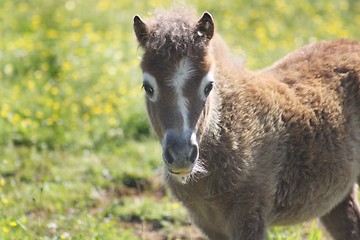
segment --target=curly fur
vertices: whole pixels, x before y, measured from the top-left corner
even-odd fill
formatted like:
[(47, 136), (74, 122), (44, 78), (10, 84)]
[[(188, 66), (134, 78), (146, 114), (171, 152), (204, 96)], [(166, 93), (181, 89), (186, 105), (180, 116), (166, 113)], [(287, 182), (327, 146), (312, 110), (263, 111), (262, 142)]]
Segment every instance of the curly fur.
[(193, 55), (201, 48), (205, 47), (205, 42), (199, 40), (195, 33), (196, 29), (196, 14), (193, 8), (183, 4), (174, 6), (169, 10), (157, 9), (154, 14), (154, 16), (146, 21), (148, 29), (148, 37), (144, 46), (149, 51), (155, 52), (157, 54), (170, 58), (170, 56), (178, 56)]
[[(188, 82), (184, 91), (188, 92), (190, 118), (199, 138), (200, 157), (205, 174), (190, 178), (183, 182), (171, 177), (165, 179), (175, 197), (181, 201), (189, 211), (195, 224), (211, 239), (265, 239), (267, 226), (299, 223), (318, 216), (334, 238), (353, 240), (360, 239), (360, 213), (356, 195), (356, 184), (360, 176), (360, 42), (350, 40), (324, 41), (305, 46), (265, 69), (257, 72), (248, 71), (230, 52), (219, 36), (215, 35), (210, 42), (199, 40), (195, 31), (197, 22), (193, 14), (187, 15), (189, 11), (176, 8), (168, 12), (159, 12), (147, 25), (149, 35), (145, 44), (140, 42), (145, 51), (141, 66), (144, 71), (152, 72), (157, 79), (161, 96), (157, 106), (147, 100), (147, 107), (155, 132), (162, 139), (165, 120), (168, 125), (177, 124), (173, 109), (169, 107), (174, 97), (164, 80), (173, 73), (176, 65), (184, 56), (190, 59), (196, 67), (196, 74)], [(211, 65), (215, 70), (215, 87), (203, 106), (198, 96), (199, 80), (209, 71)], [(164, 53), (171, 61), (163, 60)]]

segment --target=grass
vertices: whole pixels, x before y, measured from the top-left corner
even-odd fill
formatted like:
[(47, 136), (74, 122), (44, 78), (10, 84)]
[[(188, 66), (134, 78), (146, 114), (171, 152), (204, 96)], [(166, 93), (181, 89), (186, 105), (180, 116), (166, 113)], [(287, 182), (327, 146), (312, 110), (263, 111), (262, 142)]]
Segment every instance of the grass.
[[(182, 206), (171, 198), (169, 193), (163, 186), (160, 175), (161, 155), (159, 144), (152, 136), (147, 120), (140, 83), (141, 72), (138, 66), (141, 54), (132, 31), (132, 18), (136, 13), (148, 18), (148, 12), (159, 6), (166, 7), (171, 6), (171, 1), (91, 0), (15, 0), (11, 1), (0, 1), (0, 136), (0, 239), (202, 239), (201, 235), (190, 223), (186, 212)], [(248, 66), (254, 70), (268, 65), (294, 49), (319, 39), (351, 38), (360, 39), (360, 6), (358, 1), (346, 0), (297, 1), (290, 4), (284, 0), (261, 0), (232, 3), (228, 1), (205, 1), (196, 0), (192, 2), (200, 13), (206, 10), (212, 13), (216, 22), (216, 28), (236, 53), (246, 56)], [(269, 239), (328, 239), (317, 220), (297, 226), (272, 228), (268, 234)]]

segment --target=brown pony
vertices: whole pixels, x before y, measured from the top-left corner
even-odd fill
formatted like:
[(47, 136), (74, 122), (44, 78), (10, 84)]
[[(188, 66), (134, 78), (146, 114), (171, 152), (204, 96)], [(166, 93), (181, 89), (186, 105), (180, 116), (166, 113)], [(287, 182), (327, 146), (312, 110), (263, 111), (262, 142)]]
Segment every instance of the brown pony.
[(267, 226), (294, 224), (318, 217), (333, 237), (340, 240), (360, 239), (360, 215), (356, 191), (356, 186), (360, 173), (360, 42), (349, 40), (323, 41), (303, 47), (264, 70), (253, 72), (246, 69), (238, 58), (234, 57), (221, 39), (214, 31), (213, 17), (206, 11), (198, 21), (192, 10), (177, 8), (166, 12), (160, 12), (152, 19), (145, 22), (138, 16), (134, 16), (134, 30), (138, 41), (144, 52), (141, 64), (148, 115), (162, 146), (166, 182), (173, 194), (188, 210), (194, 223), (211, 239), (265, 239)]

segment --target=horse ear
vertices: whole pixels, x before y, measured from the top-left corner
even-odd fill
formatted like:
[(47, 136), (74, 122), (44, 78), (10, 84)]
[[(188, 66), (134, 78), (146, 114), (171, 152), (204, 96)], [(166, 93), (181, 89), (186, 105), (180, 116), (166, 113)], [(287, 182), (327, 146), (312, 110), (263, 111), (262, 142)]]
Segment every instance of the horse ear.
[(207, 42), (211, 40), (214, 34), (214, 22), (212, 17), (210, 13), (206, 12), (202, 15), (202, 16), (197, 23), (196, 28), (196, 32), (197, 36), (201, 38), (205, 38), (205, 39)]
[(148, 39), (149, 31), (148, 33), (148, 28), (147, 26), (138, 15), (136, 15), (133, 20), (134, 20), (133, 26), (135, 34), (139, 43), (142, 47), (145, 47), (145, 45)]

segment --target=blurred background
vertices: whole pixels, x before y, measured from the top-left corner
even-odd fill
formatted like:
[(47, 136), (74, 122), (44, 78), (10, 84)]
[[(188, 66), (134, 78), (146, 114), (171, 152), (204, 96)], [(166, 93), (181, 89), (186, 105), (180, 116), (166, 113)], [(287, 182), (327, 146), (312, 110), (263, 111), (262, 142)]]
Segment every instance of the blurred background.
[[(147, 119), (141, 87), (141, 72), (139, 64), (142, 51), (138, 46), (132, 30), (132, 19), (136, 13), (147, 19), (155, 8), (171, 6), (172, 1), (150, 0), (146, 1), (116, 0), (0, 0), (0, 239), (204, 239), (190, 223), (186, 212), (180, 204), (173, 200), (162, 184), (160, 169), (162, 164), (160, 146), (152, 134)], [(205, 1), (195, 0), (190, 3), (198, 10), (199, 18), (204, 11), (212, 12), (216, 25), (216, 29), (236, 53), (244, 57), (249, 68), (255, 70), (267, 66), (296, 48), (321, 39), (351, 38), (360, 40), (360, 0), (309, 0), (295, 1), (277, 0)], [(327, 239), (318, 222), (312, 221), (299, 226), (272, 228), (268, 234), (269, 239)]]

